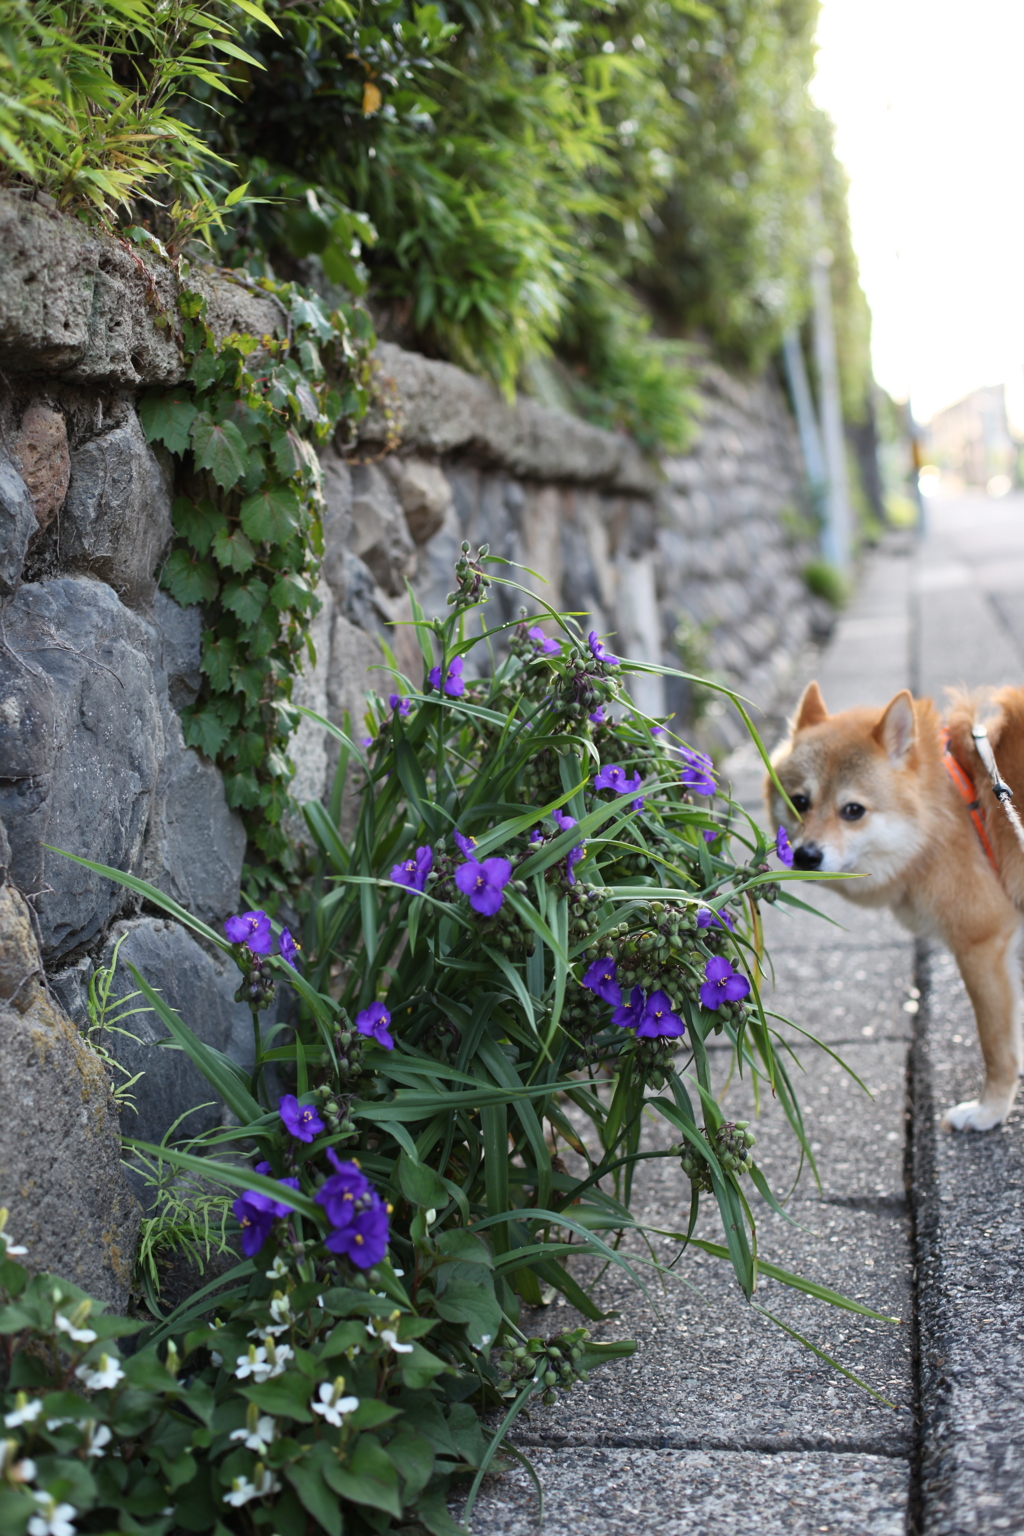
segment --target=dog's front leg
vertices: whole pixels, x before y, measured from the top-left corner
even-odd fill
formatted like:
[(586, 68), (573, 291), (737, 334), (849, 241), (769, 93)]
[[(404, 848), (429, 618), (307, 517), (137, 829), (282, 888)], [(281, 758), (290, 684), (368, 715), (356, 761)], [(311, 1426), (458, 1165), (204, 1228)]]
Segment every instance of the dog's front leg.
[(1001, 1123), (1012, 1108), (1022, 1064), (1021, 1021), (1021, 990), (1018, 961), (1019, 928), (1015, 923), (980, 941), (951, 946), (974, 1008), (979, 1040), (985, 1064), (985, 1080), (980, 1098), (962, 1102), (947, 1111), (942, 1123), (950, 1129), (988, 1130)]

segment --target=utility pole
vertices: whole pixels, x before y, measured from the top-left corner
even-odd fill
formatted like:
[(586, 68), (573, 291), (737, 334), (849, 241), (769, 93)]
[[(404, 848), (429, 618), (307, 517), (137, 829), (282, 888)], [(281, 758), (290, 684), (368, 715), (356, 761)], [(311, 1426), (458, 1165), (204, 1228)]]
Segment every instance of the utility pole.
[(830, 270), (833, 260), (832, 251), (822, 247), (816, 254), (812, 263), (813, 335), (819, 390), (819, 402), (824, 455), (827, 477), (827, 490), (822, 544), (824, 557), (844, 575), (848, 570), (851, 553), (851, 523), (845, 446), (830, 283)]

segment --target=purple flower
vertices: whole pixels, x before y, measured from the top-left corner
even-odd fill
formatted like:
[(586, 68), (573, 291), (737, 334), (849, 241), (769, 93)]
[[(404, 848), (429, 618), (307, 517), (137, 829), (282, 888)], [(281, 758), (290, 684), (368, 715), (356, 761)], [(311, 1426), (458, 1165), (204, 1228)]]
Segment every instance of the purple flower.
[(314, 1105), (300, 1105), (295, 1095), (285, 1094), (279, 1101), (279, 1114), (288, 1132), (297, 1139), (305, 1143), (311, 1143), (314, 1137), (325, 1129), (324, 1125)]
[(673, 1010), (671, 1000), (664, 991), (658, 990), (648, 998), (643, 1015), (637, 1027), (637, 1038), (678, 1037), (685, 1033), (685, 1025), (681, 1019)]
[(369, 735), (360, 738), (360, 745), (364, 747), (368, 747), (372, 745), (374, 741), (374, 737)]
[(577, 825), (576, 819), (559, 808), (552, 812), (552, 817), (561, 831), (567, 830), (576, 825)]
[(403, 718), (407, 717), (411, 711), (412, 704), (410, 697), (404, 697), (392, 692), (389, 696), (389, 708)]
[(375, 1001), (366, 1009), (361, 1011), (356, 1015), (355, 1024), (359, 1033), (372, 1038), (388, 1050), (394, 1049), (394, 1040), (388, 1029), (391, 1019), (390, 1013), (381, 1001)]
[(594, 659), (603, 662), (608, 665), (619, 665), (618, 658), (607, 652), (597, 635), (596, 631), (591, 631), (588, 636), (588, 644)]
[[(447, 669), (444, 682), (444, 692), (451, 697), (461, 697), (465, 690), (465, 684), (461, 676), (463, 669), (464, 661), (461, 655), (452, 660)], [(441, 687), (441, 669), (439, 665), (431, 669), (428, 674), (428, 681), (430, 686), (440, 691)]]
[(726, 928), (731, 932), (735, 932), (735, 925), (728, 911), (724, 907), (718, 912), (711, 908), (701, 908), (698, 912), (696, 922), (698, 930), (706, 929), (712, 926)]
[(665, 734), (665, 727), (660, 725), (655, 725), (650, 728), (650, 734), (655, 737)]
[(279, 951), (282, 959), (293, 968), (297, 968), (297, 960), (300, 947), (292, 937), (288, 929), (284, 928), (281, 932), (279, 940)]
[(480, 914), (490, 916), (495, 914), (503, 904), (503, 890), (512, 876), (512, 865), (506, 858), (492, 857), (480, 862), (470, 860), (455, 871), (455, 881), (458, 889), (468, 896), (472, 908)]
[(682, 746), (679, 750), (685, 764), (680, 774), (683, 785), (693, 793), (711, 796), (715, 794), (717, 787), (713, 776), (713, 765), (710, 757), (692, 748)]
[(471, 836), (461, 834), (456, 828), (453, 832), (453, 838), (456, 845), (465, 858), (472, 859), (477, 845), (477, 839)]
[(557, 655), (561, 650), (561, 642), (547, 637), (538, 625), (528, 631), (529, 638), (534, 641), (541, 655)]
[(224, 924), (225, 931), (231, 943), (244, 944), (254, 953), (262, 955), (269, 955), (273, 947), (270, 919), (264, 911), (260, 909), (229, 917)]
[(794, 861), (793, 850), (784, 826), (780, 826), (777, 831), (776, 842), (776, 853), (781, 863), (788, 868), (792, 868)]
[(314, 1196), (314, 1200), (324, 1206), (328, 1220), (333, 1227), (340, 1227), (349, 1223), (356, 1211), (356, 1204), (369, 1194), (369, 1183), (356, 1162), (340, 1160), (332, 1149), (328, 1147), (327, 1154), (336, 1171), (334, 1175), (329, 1176)]
[(644, 808), (645, 801), (643, 797), (638, 797), (630, 802), (630, 808), (632, 811), (639, 812)]
[(578, 844), (568, 853), (566, 864), (567, 881), (571, 885), (575, 885), (574, 867), (585, 855), (586, 850), (584, 844)]
[(706, 843), (713, 843), (719, 835), (718, 829), (703, 829), (702, 836)]
[(621, 999), (621, 989), (616, 980), (616, 961), (609, 956), (595, 961), (589, 966), (582, 979), (581, 984), (584, 988), (591, 990), (604, 1001), (614, 1006), (619, 1006)]
[(416, 856), (392, 867), (390, 877), (392, 881), (408, 888), (421, 892), (425, 889), (427, 878), (432, 868), (433, 852), (429, 846), (417, 847)]
[(705, 980), (700, 989), (700, 1000), (705, 1007), (715, 1011), (722, 1003), (738, 1001), (747, 996), (750, 991), (750, 983), (746, 978), (735, 972), (729, 960), (719, 955), (708, 960), (705, 967)]
[(543, 842), (544, 838), (544, 834), (540, 828), (534, 828), (531, 832), (529, 838), (529, 844), (534, 845)]
[(642, 779), (640, 772), (636, 771), (632, 777), (627, 776), (625, 769), (620, 764), (610, 764), (602, 767), (594, 777), (593, 784), (595, 790), (609, 789), (618, 794), (635, 793), (641, 787)]
[(388, 1211), (376, 1191), (370, 1191), (369, 1204), (357, 1210), (345, 1224), (329, 1234), (324, 1245), (332, 1252), (345, 1254), (358, 1268), (369, 1269), (382, 1260), (387, 1250), (389, 1235)]
[[(294, 1207), (283, 1202), (273, 1200), (259, 1192), (258, 1198), (263, 1201), (269, 1201), (268, 1209), (278, 1218), (290, 1214)], [(265, 1160), (254, 1165), (254, 1172), (269, 1178), (274, 1178), (273, 1170), (269, 1162)], [(291, 1177), (277, 1180), (281, 1184), (295, 1190), (299, 1190), (299, 1182), (297, 1178)]]
[(587, 717), (593, 724), (601, 724), (605, 722), (604, 706), (599, 704)]
[(643, 989), (637, 985), (632, 988), (628, 1001), (622, 1001), (614, 1010), (611, 1017), (612, 1024), (625, 1028), (635, 1028), (640, 1022), (643, 1016), (645, 1007), (645, 995)]
[(266, 1196), (254, 1191), (247, 1191), (232, 1204), (232, 1211), (241, 1229), (241, 1246), (246, 1257), (253, 1257), (263, 1245), (270, 1233), (275, 1219), (275, 1203)]

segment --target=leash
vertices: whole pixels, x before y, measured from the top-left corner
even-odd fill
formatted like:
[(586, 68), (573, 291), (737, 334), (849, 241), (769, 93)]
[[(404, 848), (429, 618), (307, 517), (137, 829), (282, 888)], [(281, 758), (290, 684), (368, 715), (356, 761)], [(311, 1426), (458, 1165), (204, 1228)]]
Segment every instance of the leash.
[[(986, 832), (980, 805), (973, 782), (950, 751), (948, 728), (942, 730), (941, 737), (943, 752), (942, 761), (952, 781), (965, 804), (985, 853), (997, 877), (1001, 878), (997, 862)], [(987, 742), (987, 734), (983, 729), (989, 756), (995, 769), (990, 746)], [(1000, 781), (1000, 785), (1008, 794), (1013, 793)], [(1019, 835), (1024, 836), (1023, 830)]]
[(1009, 785), (1002, 780), (998, 770), (986, 727), (982, 725), (977, 725), (972, 728), (972, 736), (979, 756), (991, 782), (991, 788), (1006, 814), (1020, 847), (1024, 850), (1024, 826), (1015, 808), (1011, 803), (1013, 792)]

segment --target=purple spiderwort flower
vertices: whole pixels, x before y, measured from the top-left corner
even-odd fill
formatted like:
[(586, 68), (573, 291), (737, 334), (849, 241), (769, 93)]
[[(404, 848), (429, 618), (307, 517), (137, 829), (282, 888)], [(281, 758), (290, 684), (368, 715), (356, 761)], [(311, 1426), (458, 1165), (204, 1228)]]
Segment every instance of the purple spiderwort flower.
[(455, 882), (459, 890), (468, 896), (471, 907), (482, 915), (493, 916), (503, 904), (503, 890), (512, 877), (512, 866), (509, 860), (501, 857), (492, 857), (480, 862), (469, 860), (455, 871)]
[(671, 1000), (664, 991), (657, 990), (647, 1000), (643, 1015), (637, 1027), (637, 1038), (673, 1038), (681, 1036), (685, 1031), (685, 1025), (681, 1018), (673, 1011)]
[(641, 788), (642, 776), (638, 770), (630, 777), (619, 763), (602, 766), (594, 777), (593, 786), (595, 790), (609, 789), (620, 795), (629, 793), (634, 794)]
[(544, 841), (544, 836), (543, 831), (539, 828), (534, 828), (531, 832), (529, 838), (529, 844), (534, 845)]
[(776, 852), (779, 860), (786, 868), (793, 868), (794, 859), (793, 850), (785, 828), (781, 826), (777, 830), (776, 843)]
[[(458, 656), (449, 663), (445, 676), (443, 691), (451, 697), (461, 697), (465, 690), (465, 683), (461, 675), (463, 670), (464, 660), (462, 656)], [(428, 682), (433, 689), (441, 690), (441, 669), (439, 665), (431, 669), (428, 674)]]
[(584, 857), (586, 852), (585, 845), (580, 844), (571, 849), (567, 857), (566, 866), (567, 881), (571, 885), (575, 884), (574, 866)]
[(356, 1203), (369, 1194), (369, 1183), (356, 1162), (340, 1160), (332, 1149), (328, 1147), (327, 1154), (336, 1171), (328, 1177), (314, 1196), (314, 1200), (324, 1206), (328, 1220), (334, 1228), (346, 1225), (355, 1213)]
[(465, 858), (473, 859), (477, 845), (477, 839), (469, 835), (464, 835), (454, 828), (453, 839), (457, 847)]
[(401, 696), (396, 693), (389, 694), (389, 708), (403, 718), (405, 718), (411, 713), (412, 704), (410, 698)]
[(375, 1191), (370, 1191), (369, 1204), (356, 1211), (345, 1224), (329, 1234), (324, 1245), (332, 1252), (345, 1254), (359, 1269), (370, 1269), (384, 1258), (389, 1241), (389, 1224), (387, 1207)]
[(576, 819), (559, 808), (552, 812), (552, 817), (562, 832), (569, 829), (577, 824)]
[(588, 637), (588, 645), (595, 660), (601, 661), (608, 665), (619, 665), (619, 659), (605, 650), (604, 646), (595, 631), (590, 631)]
[(605, 720), (604, 706), (599, 704), (587, 717), (593, 724), (603, 724)]
[[(270, 1205), (276, 1217), (282, 1217), (291, 1213), (294, 1207), (283, 1202), (270, 1200)], [(274, 1178), (273, 1169), (268, 1161), (264, 1160), (254, 1165), (254, 1172), (269, 1178)], [(277, 1180), (281, 1184), (296, 1191), (300, 1188), (298, 1179), (293, 1177), (288, 1177)], [(270, 1199), (268, 1197), (260, 1195), (262, 1199)]]
[(390, 877), (393, 882), (419, 892), (425, 889), (427, 878), (432, 868), (433, 852), (429, 846), (417, 847), (415, 857), (393, 866)]
[(279, 940), (279, 951), (282, 959), (291, 967), (297, 969), (297, 963), (300, 947), (291, 935), (287, 928), (282, 928)]
[(644, 797), (638, 797), (630, 802), (630, 808), (632, 811), (639, 812), (644, 808), (645, 802)]
[(695, 794), (713, 796), (716, 792), (717, 786), (713, 776), (713, 763), (709, 756), (693, 748), (683, 746), (678, 749), (685, 765), (680, 773), (683, 786)]
[(715, 927), (727, 928), (730, 932), (735, 932), (735, 925), (727, 909), (723, 908), (717, 912), (713, 908), (705, 907), (699, 910), (697, 914), (696, 925), (699, 930)]
[(611, 957), (606, 957), (595, 961), (589, 966), (582, 979), (581, 985), (594, 993), (604, 1001), (617, 1007), (621, 1001), (621, 989), (616, 979), (616, 961)]
[(747, 996), (750, 991), (750, 983), (745, 977), (735, 972), (729, 960), (721, 956), (715, 956), (707, 961), (705, 968), (705, 980), (700, 989), (700, 999), (704, 1007), (714, 1011), (724, 1002), (738, 1001)]
[(655, 737), (665, 734), (666, 728), (660, 725), (655, 725), (650, 728), (650, 734)]
[(279, 1101), (279, 1113), (285, 1127), (292, 1136), (307, 1144), (312, 1142), (315, 1136), (326, 1129), (314, 1105), (300, 1105), (295, 1095), (285, 1094)]
[(247, 1191), (233, 1202), (232, 1212), (241, 1229), (241, 1247), (246, 1257), (253, 1257), (262, 1247), (270, 1233), (276, 1218), (274, 1208), (276, 1204), (266, 1196), (254, 1191)]
[(264, 910), (258, 909), (243, 914), (230, 916), (225, 922), (224, 927), (227, 936), (232, 943), (245, 944), (255, 954), (268, 955), (272, 952), (273, 942), (270, 919)]
[(529, 638), (535, 642), (540, 654), (547, 655), (554, 655), (560, 653), (562, 646), (559, 640), (547, 637), (539, 626), (535, 626), (528, 631)]
[(365, 748), (372, 746), (374, 742), (374, 737), (369, 735), (360, 738), (360, 745)]
[(374, 1001), (368, 1008), (361, 1011), (356, 1015), (355, 1024), (359, 1033), (372, 1038), (388, 1050), (393, 1050), (395, 1043), (388, 1029), (392, 1016), (381, 1001)]
[(632, 989), (628, 1000), (623, 1000), (614, 1010), (611, 1017), (612, 1024), (625, 1028), (635, 1028), (640, 1022), (643, 1016), (646, 1002), (644, 990), (636, 984)]
[(715, 841), (720, 834), (719, 833), (718, 829), (711, 830), (709, 829), (704, 829), (702, 835), (705, 842), (710, 844)]

